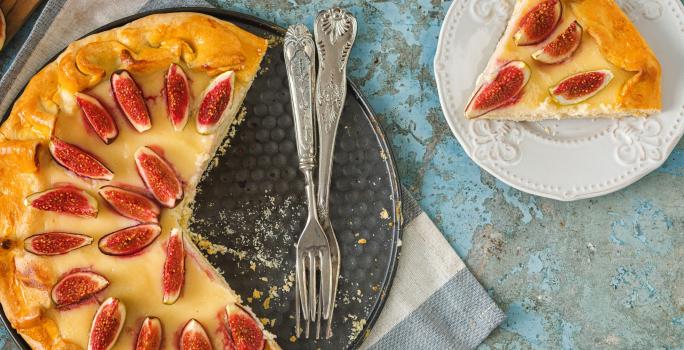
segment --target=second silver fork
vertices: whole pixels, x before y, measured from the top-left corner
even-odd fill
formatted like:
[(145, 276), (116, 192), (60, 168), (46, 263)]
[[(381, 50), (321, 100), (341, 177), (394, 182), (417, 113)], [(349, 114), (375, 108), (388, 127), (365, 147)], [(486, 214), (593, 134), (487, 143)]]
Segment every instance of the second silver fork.
[(318, 219), (313, 173), (316, 157), (314, 122), (315, 47), (313, 39), (307, 28), (302, 24), (289, 27), (285, 37), (284, 52), (291, 97), (299, 161), (299, 167), (305, 178), (308, 212), (308, 216), (305, 227), (298, 241), (296, 249), (296, 333), (299, 338), (301, 333), (300, 308), (305, 322), (305, 337), (309, 337), (311, 321), (316, 322), (316, 340), (320, 337), (322, 319), (327, 319), (333, 280), (332, 276), (331, 253), (329, 241)]

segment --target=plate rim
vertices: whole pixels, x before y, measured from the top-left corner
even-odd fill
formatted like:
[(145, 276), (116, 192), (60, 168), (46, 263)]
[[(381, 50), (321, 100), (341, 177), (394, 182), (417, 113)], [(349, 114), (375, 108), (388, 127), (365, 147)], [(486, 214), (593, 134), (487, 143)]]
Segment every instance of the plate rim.
[[(637, 175), (600, 190), (580, 192), (567, 195), (562, 192), (546, 192), (532, 188), (516, 182), (501, 173), (486, 162), (474, 156), (470, 147), (458, 130), (456, 120), (459, 116), (451, 116), (447, 104), (447, 96), (441, 76), (440, 61), (444, 54), (444, 48), (446, 44), (445, 38), (450, 24), (447, 20), (452, 18), (457, 10), (457, 6), (462, 6), (464, 10), (467, 4), (474, 0), (466, 0), (458, 2), (453, 2), (446, 13), (441, 26), (433, 62), (433, 73), (435, 78), (436, 86), (443, 115), (451, 131), (470, 160), (496, 178), (509, 186), (526, 193), (565, 202), (569, 202), (598, 197), (619, 191), (635, 183), (662, 166), (684, 135), (684, 130), (667, 145), (662, 149), (668, 152), (662, 159), (643, 167)], [(684, 3), (680, 0), (674, 0), (675, 5), (681, 12), (684, 16)], [(453, 19), (458, 23), (460, 16)]]
[[(358, 103), (370, 124), (382, 150), (386, 156), (385, 163), (387, 167), (393, 200), (392, 221), (393, 233), (392, 248), (382, 286), (378, 292), (379, 296), (374, 304), (364, 327), (354, 340), (348, 345), (347, 350), (358, 349), (366, 339), (382, 312), (396, 275), (401, 249), (401, 240), (403, 235), (402, 190), (399, 180), (395, 159), (385, 133), (373, 109), (359, 88), (354, 82), (347, 78), (347, 90)], [(281, 36), (285, 35), (286, 29), (272, 22), (256, 16), (237, 11), (219, 8), (196, 6), (188, 7), (173, 7), (148, 10), (121, 18), (108, 23), (93, 30), (75, 40), (79, 40), (88, 36), (111, 29), (119, 27), (136, 20), (150, 15), (166, 13), (191, 12), (204, 14), (228, 21), (242, 21), (254, 26)], [(0, 304), (0, 325), (4, 326), (13, 342), (22, 350), (31, 350), (31, 348), (15, 328), (13, 328)], [(23, 94), (27, 83), (16, 95), (9, 108), (0, 119), (0, 124), (5, 122), (18, 98)], [(48, 64), (54, 61), (66, 48), (47, 60), (36, 72), (40, 71)], [(240, 27), (240, 23), (232, 23)]]

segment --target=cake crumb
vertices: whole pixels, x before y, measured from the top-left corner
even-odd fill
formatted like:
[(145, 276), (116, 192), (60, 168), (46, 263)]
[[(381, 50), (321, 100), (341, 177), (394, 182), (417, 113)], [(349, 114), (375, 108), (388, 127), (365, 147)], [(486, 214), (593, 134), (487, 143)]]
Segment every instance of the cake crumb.
[(270, 296), (266, 298), (263, 303), (263, 308), (266, 310), (270, 309), (270, 304), (271, 298)]
[(262, 295), (262, 294), (259, 290), (255, 289), (254, 288), (252, 295), (253, 298), (256, 299), (260, 299)]
[(384, 220), (385, 220), (389, 218), (389, 215), (388, 211), (384, 208), (383, 208), (380, 213), (380, 218)]
[(269, 325), (270, 321), (268, 318), (261, 318), (260, 320), (262, 324), (262, 325), (267, 326)]
[(289, 338), (290, 342), (294, 343), (294, 341), (295, 343), (297, 339), (296, 336), (292, 335), (294, 336), (292, 336)]
[(358, 240), (358, 243), (361, 245), (363, 245), (367, 243), (367, 240), (363, 238), (362, 238)]

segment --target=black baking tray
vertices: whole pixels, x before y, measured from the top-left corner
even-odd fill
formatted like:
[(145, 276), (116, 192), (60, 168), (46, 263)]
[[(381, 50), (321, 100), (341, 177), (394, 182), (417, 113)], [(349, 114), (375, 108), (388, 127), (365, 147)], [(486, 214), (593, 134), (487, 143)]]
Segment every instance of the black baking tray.
[[(176, 12), (199, 12), (229, 21), (253, 33), (270, 39), (271, 43), (260, 72), (244, 103), (246, 114), (243, 122), (235, 126), (237, 133), (229, 142), (230, 146), (216, 155), (216, 162), (206, 171), (198, 189), (189, 229), (213, 244), (204, 251), (208, 259), (224, 276), (243, 299), (278, 337), (278, 343), (285, 349), (354, 349), (360, 346), (380, 314), (392, 283), (398, 260), (401, 238), (401, 192), (391, 151), (375, 115), (357, 87), (349, 80), (344, 112), (340, 121), (336, 143), (331, 191), (331, 219), (340, 243), (342, 265), (333, 330), (334, 336), (329, 340), (294, 340), (294, 245), (305, 221), (306, 213), (303, 179), (299, 172), (288, 87), (282, 49), (283, 28), (253, 16), (221, 9), (189, 7), (156, 10), (141, 13), (115, 21), (92, 32), (88, 35), (117, 27), (150, 14)], [(30, 350), (29, 346), (13, 328), (8, 327), (11, 336), (21, 349)], [(4, 312), (0, 312), (3, 323), (10, 326)]]

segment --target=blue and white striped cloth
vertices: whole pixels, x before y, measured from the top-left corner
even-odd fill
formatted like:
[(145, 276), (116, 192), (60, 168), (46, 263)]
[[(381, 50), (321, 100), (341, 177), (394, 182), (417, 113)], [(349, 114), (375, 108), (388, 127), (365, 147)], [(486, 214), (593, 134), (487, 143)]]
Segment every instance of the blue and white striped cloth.
[[(403, 215), (405, 223), (400, 261), (394, 282), (383, 312), (365, 341), (362, 349), (428, 349), (433, 350), (474, 349), (502, 322), (505, 316), (465, 266), (438, 229), (412, 198), (404, 191)], [(132, 0), (50, 0), (43, 9), (25, 43), (21, 48), (6, 74), (0, 80), (0, 113), (4, 114), (16, 96), (34, 73), (50, 58), (59, 52), (72, 41), (92, 30), (117, 19), (147, 10), (176, 6), (212, 6), (203, 0), (152, 0), (148, 1)], [(15, 349), (4, 330), (0, 330), (0, 349)]]

